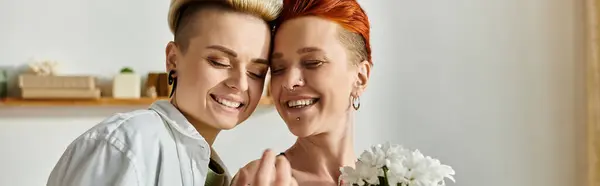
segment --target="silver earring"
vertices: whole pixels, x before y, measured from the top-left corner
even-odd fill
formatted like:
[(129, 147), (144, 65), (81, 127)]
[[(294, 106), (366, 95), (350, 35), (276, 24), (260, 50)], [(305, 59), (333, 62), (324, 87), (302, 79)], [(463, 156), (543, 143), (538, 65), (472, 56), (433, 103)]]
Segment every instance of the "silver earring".
[(360, 97), (358, 96), (354, 97), (356, 96), (352, 96), (352, 105), (355, 110), (358, 110), (360, 107)]

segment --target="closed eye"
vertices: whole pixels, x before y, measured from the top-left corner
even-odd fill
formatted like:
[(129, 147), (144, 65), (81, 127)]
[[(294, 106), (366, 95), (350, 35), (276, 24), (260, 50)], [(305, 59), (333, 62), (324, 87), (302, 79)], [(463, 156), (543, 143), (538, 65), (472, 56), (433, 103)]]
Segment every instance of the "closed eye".
[(286, 68), (280, 67), (271, 67), (271, 75), (278, 75), (282, 73), (285, 69)]
[(305, 61), (304, 64), (307, 68), (311, 69), (312, 68), (316, 68), (324, 64), (324, 61), (318, 60), (307, 60), (309, 61)]
[(219, 61), (214, 59), (208, 58), (207, 61), (212, 65), (216, 67), (226, 68), (231, 66), (230, 65), (222, 63), (223, 62), (219, 62)]
[(264, 79), (266, 76), (266, 74), (265, 73), (259, 74), (251, 72), (248, 72), (249, 75), (254, 78), (260, 79)]

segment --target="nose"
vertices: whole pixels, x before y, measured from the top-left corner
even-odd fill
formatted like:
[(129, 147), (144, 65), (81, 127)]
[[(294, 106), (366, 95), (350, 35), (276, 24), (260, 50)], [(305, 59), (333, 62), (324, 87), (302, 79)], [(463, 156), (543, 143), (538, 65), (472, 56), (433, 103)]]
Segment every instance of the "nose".
[(283, 88), (289, 90), (287, 91), (292, 91), (297, 90), (297, 88), (303, 87), (305, 84), (305, 80), (304, 82), (303, 76), (300, 70), (298, 69), (290, 69), (287, 74), (285, 82), (283, 85)]
[(230, 72), (230, 77), (226, 80), (225, 84), (230, 88), (241, 92), (246, 91), (248, 88), (248, 78), (246, 75), (245, 70), (237, 70)]

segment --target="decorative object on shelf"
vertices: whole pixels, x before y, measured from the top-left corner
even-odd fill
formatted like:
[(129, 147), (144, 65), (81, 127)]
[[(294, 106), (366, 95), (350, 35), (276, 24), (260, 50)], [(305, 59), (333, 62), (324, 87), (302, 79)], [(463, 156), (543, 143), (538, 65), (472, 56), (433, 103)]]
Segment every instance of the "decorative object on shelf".
[[(161, 94), (161, 88), (162, 88), (160, 84), (160, 76), (164, 73), (150, 72), (152, 73), (148, 73), (147, 78), (146, 87), (155, 87), (155, 89), (158, 97), (159, 96), (166, 96)], [(166, 84), (166, 79), (164, 83)]]
[(129, 67), (125, 67), (121, 69), (120, 73), (124, 74), (127, 73), (134, 73), (134, 71)]
[(35, 62), (28, 64), (30, 74), (31, 73), (33, 73), (37, 75), (44, 76), (56, 75), (57, 73), (58, 62), (54, 61), (44, 60), (45, 61)]
[(148, 88), (147, 89), (146, 95), (149, 97), (154, 98), (158, 97), (157, 96), (156, 87), (152, 86)]
[(46, 60), (44, 61), (31, 63), (27, 66), (29, 67), (29, 72), (24, 74), (19, 75), (18, 84), (21, 91), (21, 97), (25, 99), (99, 99), (101, 95), (101, 91), (96, 86), (96, 82), (94, 76), (63, 76), (57, 75), (57, 70), (58, 62)]
[(158, 97), (167, 97), (169, 96), (171, 91), (171, 87), (168, 83), (168, 74), (163, 72), (164, 73), (148, 73), (146, 87), (150, 87), (154, 86)]
[(121, 68), (120, 74), (116, 75), (113, 80), (113, 97), (116, 98), (141, 98), (141, 77), (137, 74), (129, 67)]
[(0, 69), (0, 99), (6, 98), (8, 94), (8, 77), (7, 70), (3, 69)]
[(53, 75), (47, 76), (43, 76), (27, 74), (20, 75), (18, 84), (21, 89), (21, 97), (24, 99), (98, 99), (101, 95), (101, 91), (96, 86), (95, 78), (91, 76), (59, 76)]

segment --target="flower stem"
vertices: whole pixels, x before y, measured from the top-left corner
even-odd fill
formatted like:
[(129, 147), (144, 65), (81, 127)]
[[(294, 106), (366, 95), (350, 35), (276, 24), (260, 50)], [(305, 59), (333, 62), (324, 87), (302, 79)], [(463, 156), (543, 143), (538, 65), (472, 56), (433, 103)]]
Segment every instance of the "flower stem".
[(382, 167), (384, 174), (384, 183), (379, 183), (383, 186), (390, 186), (388, 180), (388, 178), (387, 173), (389, 169), (385, 166)]

